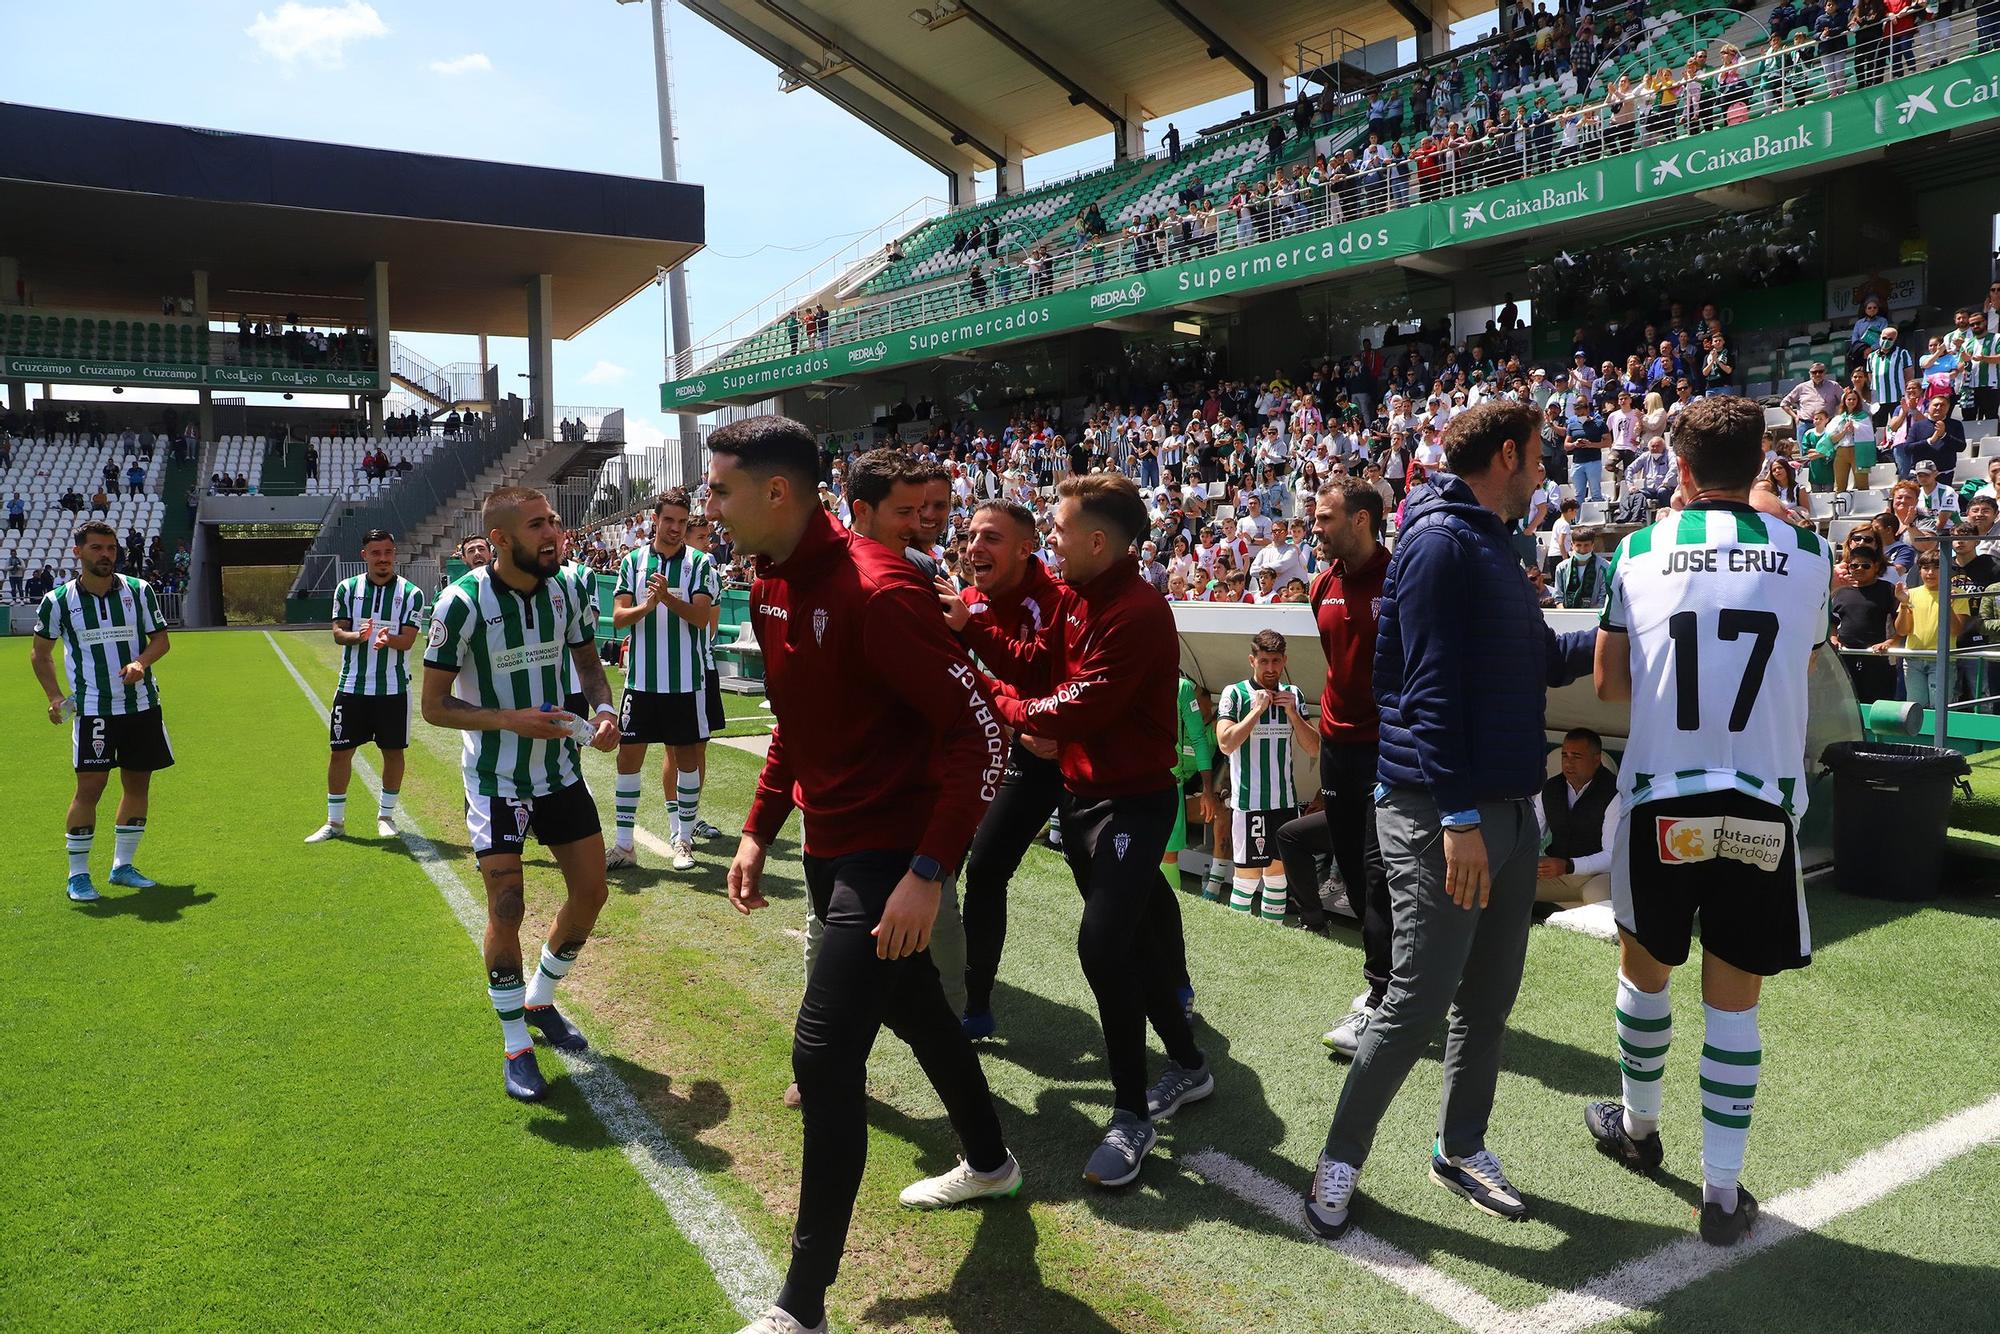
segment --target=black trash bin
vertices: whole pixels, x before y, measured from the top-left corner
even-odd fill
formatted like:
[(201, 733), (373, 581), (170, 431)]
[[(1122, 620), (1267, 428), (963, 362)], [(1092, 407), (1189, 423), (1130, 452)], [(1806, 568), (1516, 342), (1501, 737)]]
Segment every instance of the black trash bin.
[(1964, 755), (1954, 750), (1906, 743), (1860, 741), (1831, 743), (1822, 754), (1821, 762), (1834, 776), (1834, 868), (1836, 885), (1845, 892), (1877, 898), (1910, 901), (1934, 899), (1940, 890), (1954, 786), (1964, 785), (1970, 768)]

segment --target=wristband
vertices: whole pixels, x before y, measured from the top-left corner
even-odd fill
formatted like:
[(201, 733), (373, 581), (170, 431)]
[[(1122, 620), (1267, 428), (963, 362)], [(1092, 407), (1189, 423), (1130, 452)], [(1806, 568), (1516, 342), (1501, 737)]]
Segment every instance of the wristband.
[(1441, 820), (1444, 828), (1461, 830), (1479, 828), (1481, 821), (1480, 813), (1475, 809), (1442, 814)]

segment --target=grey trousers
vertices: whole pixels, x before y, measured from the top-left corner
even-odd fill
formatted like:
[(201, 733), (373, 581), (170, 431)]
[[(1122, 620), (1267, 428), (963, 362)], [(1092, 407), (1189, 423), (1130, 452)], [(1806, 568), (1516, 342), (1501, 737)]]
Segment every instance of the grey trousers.
[(1324, 1151), (1331, 1158), (1361, 1168), (1387, 1109), (1444, 1019), (1448, 1018), (1439, 1137), (1448, 1156), (1467, 1156), (1482, 1149), (1495, 1093), (1505, 1027), (1519, 987), (1535, 897), (1540, 834), (1530, 803), (1526, 799), (1480, 805), (1481, 823), (1493, 883), (1487, 907), (1460, 908), (1447, 893), (1440, 813), (1427, 790), (1393, 789), (1377, 805), (1377, 830), (1386, 867), (1393, 926), (1391, 977), (1382, 1005), (1363, 1036), (1337, 1105)]
[[(942, 989), (954, 1015), (963, 1015), (967, 1004), (966, 968), (966, 940), (958, 902), (957, 877), (955, 872), (943, 880), (938, 910), (928, 948), (932, 961), (938, 972)], [(812, 911), (811, 899), (808, 895), (804, 955), (805, 975), (809, 980), (824, 932), (824, 924)]]

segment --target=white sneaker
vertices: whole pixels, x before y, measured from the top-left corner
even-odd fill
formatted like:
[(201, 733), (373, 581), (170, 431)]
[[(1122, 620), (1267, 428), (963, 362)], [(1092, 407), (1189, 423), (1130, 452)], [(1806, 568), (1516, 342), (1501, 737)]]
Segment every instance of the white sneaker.
[(1003, 1167), (996, 1175), (984, 1175), (974, 1172), (961, 1158), (952, 1169), (941, 1175), (916, 1182), (901, 1191), (900, 1200), (906, 1206), (918, 1209), (943, 1208), (984, 1197), (1011, 1197), (1018, 1194), (1023, 1178), (1017, 1161), (1010, 1153)]
[(1370, 993), (1365, 991), (1356, 996), (1351, 1003), (1351, 1012), (1359, 1013), (1373, 1008), (1370, 1004)]
[(788, 1313), (773, 1305), (764, 1311), (753, 1321), (739, 1330), (737, 1334), (825, 1334), (828, 1326), (824, 1320), (817, 1325), (809, 1327), (803, 1325)]
[(1375, 1017), (1374, 1011), (1364, 1009), (1351, 1012), (1334, 1025), (1321, 1039), (1322, 1045), (1339, 1056), (1351, 1060), (1356, 1056), (1360, 1041)]
[(307, 844), (314, 844), (345, 837), (346, 831), (344, 823), (336, 823), (330, 822), (323, 825), (303, 840)]
[(690, 842), (683, 836), (669, 842), (672, 869), (676, 871), (686, 871), (694, 869), (696, 865)]
[(635, 849), (619, 846), (615, 842), (607, 849), (606, 860), (606, 870), (638, 867)]
[(377, 826), (378, 837), (385, 839), (396, 839), (399, 834), (392, 817), (378, 815)]

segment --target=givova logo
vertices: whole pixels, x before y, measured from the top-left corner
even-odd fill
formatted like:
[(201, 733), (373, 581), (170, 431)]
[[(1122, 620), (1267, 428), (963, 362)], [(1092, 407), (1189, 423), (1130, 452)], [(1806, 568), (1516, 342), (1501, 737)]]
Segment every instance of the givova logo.
[(1095, 311), (1133, 305), (1142, 301), (1147, 296), (1147, 288), (1143, 280), (1135, 278), (1126, 286), (1092, 294), (1089, 300), (1090, 310)]

